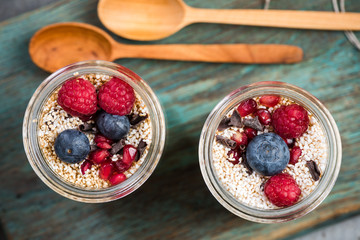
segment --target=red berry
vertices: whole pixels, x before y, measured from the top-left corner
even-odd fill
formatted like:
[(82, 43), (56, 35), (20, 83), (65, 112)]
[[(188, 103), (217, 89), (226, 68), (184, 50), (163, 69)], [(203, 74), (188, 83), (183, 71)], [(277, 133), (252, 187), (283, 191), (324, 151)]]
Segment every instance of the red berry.
[(231, 139), (235, 141), (236, 141), (237, 145), (247, 145), (248, 143), (248, 139), (247, 135), (243, 132), (236, 132), (232, 135)]
[(120, 173), (127, 171), (131, 166), (131, 164), (127, 164), (122, 161), (123, 160), (119, 160), (115, 162), (115, 166)]
[(273, 107), (277, 105), (280, 101), (280, 96), (274, 95), (265, 95), (261, 97), (259, 101), (261, 102), (259, 103), (267, 107)]
[(114, 170), (114, 166), (112, 162), (110, 161), (105, 161), (107, 162), (103, 162), (100, 167), (99, 172), (99, 176), (101, 179), (108, 180), (111, 175), (113, 174)]
[(254, 129), (249, 127), (245, 127), (244, 129), (244, 133), (245, 133), (248, 139), (248, 143), (249, 142), (256, 136), (257, 136), (257, 131)]
[(113, 147), (108, 143), (104, 142), (100, 142), (96, 144), (97, 146), (98, 147), (102, 149), (110, 149)]
[(91, 161), (87, 160), (85, 160), (82, 164), (80, 168), (81, 168), (81, 171), (84, 176), (85, 174), (85, 173), (89, 168), (90, 170), (93, 164)]
[(251, 99), (247, 99), (240, 103), (240, 104), (237, 109), (241, 117), (244, 117), (254, 112), (255, 112), (256, 108), (257, 108), (257, 104), (255, 100)]
[(264, 187), (264, 191), (266, 196), (270, 202), (279, 207), (286, 207), (294, 205), (299, 199), (301, 191), (295, 180), (289, 174), (285, 173), (281, 173), (271, 177), (266, 183)]
[(290, 154), (290, 159), (289, 163), (295, 165), (298, 161), (302, 153), (302, 151), (299, 146), (295, 146), (291, 149)]
[(78, 117), (82, 119), (89, 119), (91, 115), (93, 115), (97, 110), (97, 99), (96, 90), (94, 86), (89, 81), (79, 78), (72, 78), (74, 79), (67, 80), (62, 86), (58, 93), (58, 97), (57, 101), (60, 106), (68, 113), (73, 116)]
[(96, 150), (91, 152), (89, 155), (89, 160), (90, 160), (94, 163), (99, 164), (105, 161), (108, 156), (109, 158), (110, 154), (106, 149), (96, 149)]
[(271, 121), (271, 115), (269, 111), (264, 109), (261, 109), (256, 111), (256, 116), (258, 116), (260, 123), (264, 125), (270, 125)]
[(100, 134), (96, 134), (94, 140), (95, 143), (100, 143), (104, 142), (110, 144), (110, 146), (113, 142), (113, 140), (109, 139), (104, 136)]
[(125, 115), (129, 114), (134, 104), (135, 100), (135, 94), (133, 88), (127, 83), (117, 77), (113, 77), (112, 79), (103, 85), (100, 89), (98, 94), (99, 106), (106, 112), (110, 114), (117, 115)]
[(112, 184), (110, 185), (116, 185), (126, 180), (126, 176), (122, 173), (115, 173), (109, 178), (109, 182)]
[(134, 161), (137, 154), (137, 148), (131, 145), (125, 145), (123, 149), (123, 160), (122, 160), (125, 164), (130, 165), (131, 165), (133, 161)]
[(297, 104), (292, 104), (287, 106), (281, 106), (280, 108), (276, 109), (272, 116), (272, 124), (277, 134), (285, 138), (295, 138), (299, 137), (308, 129), (309, 121), (308, 112), (301, 106)]
[(234, 165), (239, 163), (239, 160), (241, 156), (241, 152), (242, 153), (240, 149), (238, 148), (234, 148), (236, 149), (231, 149), (227, 154), (229, 158), (232, 158), (236, 160), (232, 160), (228, 159), (227, 160), (233, 164), (234, 164)]

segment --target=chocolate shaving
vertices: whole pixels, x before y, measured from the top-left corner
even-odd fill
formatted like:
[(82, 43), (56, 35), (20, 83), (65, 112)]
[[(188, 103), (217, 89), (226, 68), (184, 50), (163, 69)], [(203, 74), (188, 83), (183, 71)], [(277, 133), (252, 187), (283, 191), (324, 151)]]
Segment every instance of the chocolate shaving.
[(90, 152), (95, 151), (98, 147), (95, 145), (90, 145)]
[(240, 128), (244, 126), (243, 125), (241, 117), (237, 111), (235, 110), (231, 116), (230, 119), (229, 126), (232, 126)]
[(306, 162), (306, 165), (309, 169), (309, 171), (314, 181), (318, 181), (321, 174), (320, 170), (319, 170), (318, 166), (315, 161), (311, 160)]
[(114, 155), (118, 153), (125, 145), (125, 139), (122, 139), (120, 140), (114, 144), (112, 145), (112, 149), (110, 151), (111, 155)]
[(254, 129), (259, 131), (263, 131), (263, 126), (260, 122), (258, 118), (258, 116), (254, 117), (256, 118), (248, 119), (243, 119), (243, 124), (248, 127), (250, 127)]
[(83, 124), (79, 125), (79, 127), (78, 127), (81, 132), (86, 133), (93, 133), (93, 134), (97, 133), (97, 130), (94, 123), (90, 123), (86, 122)]
[(219, 135), (216, 135), (216, 141), (223, 145), (232, 149), (235, 149), (237, 145), (236, 142), (236, 141), (230, 139)]
[(240, 128), (244, 126), (243, 125), (242, 122), (241, 117), (236, 110), (235, 110), (231, 116), (230, 118), (224, 117), (220, 123), (218, 127), (218, 130), (221, 131), (225, 130), (227, 128), (231, 127), (231, 126)]
[(260, 186), (260, 190), (263, 191), (264, 191), (264, 187), (266, 183), (266, 181), (263, 181)]
[(222, 131), (228, 128), (229, 127), (230, 118), (224, 117), (221, 121), (218, 127), (218, 130), (221, 131)]
[(144, 152), (146, 148), (147, 144), (144, 140), (143, 142), (143, 139), (141, 139), (138, 145), (137, 150), (138, 150), (137, 154), (135, 158), (135, 162), (136, 162), (140, 159)]
[(249, 165), (247, 161), (246, 154), (246, 153), (243, 153), (242, 156), (242, 160), (241, 164), (248, 170), (246, 171), (250, 176), (253, 172), (253, 170)]
[(141, 116), (138, 114), (129, 114), (131, 115), (127, 115), (128, 118), (131, 125), (134, 126), (138, 124), (149, 117), (147, 116), (149, 115)]

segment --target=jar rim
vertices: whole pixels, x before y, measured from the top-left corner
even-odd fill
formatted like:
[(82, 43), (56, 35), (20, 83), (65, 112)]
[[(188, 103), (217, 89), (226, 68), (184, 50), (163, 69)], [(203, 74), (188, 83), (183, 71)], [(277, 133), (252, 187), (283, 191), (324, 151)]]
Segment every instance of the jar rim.
[[(207, 186), (214, 197), (227, 209), (234, 214), (247, 220), (264, 223), (284, 222), (298, 218), (310, 212), (320, 204), (330, 192), (334, 185), (340, 169), (341, 159), (341, 141), (339, 132), (337, 127), (335, 121), (325, 106), (315, 97), (305, 90), (294, 85), (283, 82), (271, 81), (265, 81), (251, 84), (239, 88), (229, 94), (219, 102), (211, 112), (205, 122), (201, 134), (199, 144), (199, 162), (202, 175)], [(328, 141), (329, 152), (328, 152), (326, 168), (323, 175), (315, 189), (307, 196), (295, 205), (286, 208), (274, 209), (263, 209), (251, 207), (239, 201), (223, 187), (222, 183), (218, 179), (217, 174), (213, 167), (212, 152), (212, 146), (214, 139), (216, 130), (223, 116), (242, 101), (248, 98), (267, 94), (276, 94), (288, 97), (296, 102), (299, 102), (313, 113), (324, 128)]]
[[(155, 169), (159, 161), (164, 149), (166, 133), (165, 120), (162, 108), (158, 99), (148, 84), (139, 76), (127, 68), (115, 63), (101, 60), (93, 60), (74, 63), (60, 69), (49, 76), (41, 83), (35, 91), (29, 102), (25, 112), (22, 131), (24, 148), (29, 162), (35, 172), (44, 183), (53, 190), (63, 196), (76, 201), (92, 203), (96, 203), (112, 201), (126, 196), (134, 191), (142, 185), (150, 176)], [(37, 120), (42, 110), (42, 106), (50, 94), (69, 78), (75, 75), (91, 74), (102, 74), (119, 77), (133, 87), (135, 92), (140, 95), (149, 111), (152, 131), (151, 140), (148, 153), (140, 167), (134, 174), (125, 181), (117, 185), (99, 189), (88, 189), (79, 187), (69, 183), (57, 176), (46, 161), (41, 151), (37, 134), (38, 128)]]

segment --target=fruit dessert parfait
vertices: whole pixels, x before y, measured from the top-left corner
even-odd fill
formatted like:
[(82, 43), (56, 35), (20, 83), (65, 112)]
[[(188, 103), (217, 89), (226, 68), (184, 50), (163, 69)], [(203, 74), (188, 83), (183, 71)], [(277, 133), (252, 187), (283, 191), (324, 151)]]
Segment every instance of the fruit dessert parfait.
[(80, 187), (99, 189), (118, 184), (130, 177), (139, 167), (147, 154), (148, 148), (151, 143), (151, 124), (148, 118), (149, 112), (140, 96), (136, 94), (131, 86), (119, 78), (106, 75), (87, 74), (82, 76), (75, 76), (64, 83), (59, 90), (54, 91), (44, 106), (39, 122), (40, 131), (38, 133), (40, 145), (46, 160), (57, 174), (65, 180)]
[(327, 158), (327, 145), (324, 132), (316, 118), (302, 106), (288, 98), (275, 95), (265, 95), (244, 100), (229, 112), (227, 116), (220, 122), (213, 145), (213, 161), (219, 179), (227, 190), (238, 200), (252, 207), (268, 209), (291, 206), (310, 194), (315, 188), (325, 169)]
[(246, 219), (258, 222), (279, 222), (291, 220), (304, 215), (312, 210), (321, 203), (333, 187), (340, 168), (341, 158), (341, 147), (340, 136), (334, 120), (326, 108), (313, 96), (304, 90), (293, 85), (279, 82), (260, 82), (237, 89), (222, 100), (212, 111), (204, 125), (199, 144), (199, 158), (202, 174), (209, 189), (219, 202), (230, 211)]
[(107, 202), (126, 196), (141, 186), (153, 172), (161, 156), (164, 147), (166, 130), (164, 116), (158, 100), (148, 85), (137, 75), (128, 69), (114, 63), (103, 61), (85, 61), (70, 65), (52, 74), (38, 87), (30, 101), (25, 114), (23, 126), (23, 138), (24, 146), (29, 162), (36, 173), (46, 185), (58, 193), (71, 199), (83, 202)]

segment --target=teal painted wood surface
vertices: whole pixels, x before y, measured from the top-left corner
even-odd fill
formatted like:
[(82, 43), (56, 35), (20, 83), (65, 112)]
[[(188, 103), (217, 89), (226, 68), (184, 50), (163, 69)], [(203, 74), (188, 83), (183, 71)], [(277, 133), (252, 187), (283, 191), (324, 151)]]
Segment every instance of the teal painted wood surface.
[[(4, 22), (0, 23), (0, 125), (1, 152), (0, 169), (0, 221), (9, 239), (194, 239), (237, 239), (244, 237), (273, 239), (286, 238), (309, 231), (315, 228), (360, 212), (360, 153), (360, 53), (351, 46), (341, 32), (328, 32), (207, 24), (198, 24), (187, 27), (171, 37), (155, 43), (278, 43), (298, 45), (304, 49), (305, 57), (304, 62), (294, 65), (275, 65), (269, 66), (201, 63), (127, 59), (116, 61), (141, 75), (156, 92), (164, 108), (167, 120), (168, 132), (166, 150), (155, 172), (139, 190), (124, 199), (104, 204), (83, 204), (63, 198), (45, 186), (37, 177), (28, 163), (22, 146), (21, 129), (23, 115), (28, 101), (36, 88), (49, 74), (39, 69), (31, 62), (27, 49), (30, 37), (41, 27), (55, 22), (74, 21), (86, 22), (103, 27), (96, 16), (96, 0), (66, 0)], [(208, 114), (220, 99), (239, 86), (263, 80), (276, 80), (295, 84), (307, 90), (320, 99), (332, 113), (340, 129), (343, 145), (343, 162), (338, 180), (331, 194), (315, 211), (300, 219), (288, 223), (273, 225), (257, 224), (240, 219), (226, 210), (212, 197), (202, 179), (198, 165), (197, 146), (201, 128)], [(260, 8), (260, 1), (232, 0), (186, 0), (189, 5), (197, 7), (224, 8)], [(273, 2), (271, 7), (280, 9), (331, 10), (331, 2), (327, 0), (307, 1), (296, 1), (278, 0)], [(360, 1), (348, 0), (347, 7), (360, 13)], [(131, 42), (115, 36), (118, 41)]]

